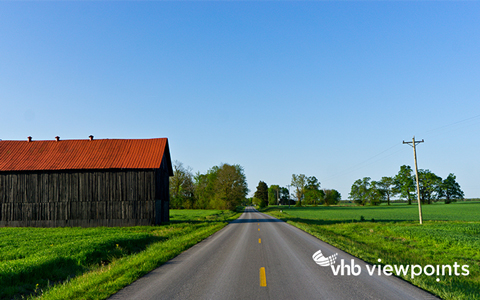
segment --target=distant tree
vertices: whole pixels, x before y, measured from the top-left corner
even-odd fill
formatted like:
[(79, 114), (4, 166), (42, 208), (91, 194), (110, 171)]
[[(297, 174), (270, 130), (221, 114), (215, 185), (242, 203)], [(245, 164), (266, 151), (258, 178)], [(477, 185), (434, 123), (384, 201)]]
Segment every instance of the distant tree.
[(195, 185), (194, 185), (192, 172), (190, 167), (184, 167), (182, 163), (178, 161), (175, 161), (173, 166), (174, 170), (174, 176), (169, 178), (170, 200), (170, 208), (194, 208), (195, 204)]
[(208, 170), (206, 174), (197, 173), (194, 178), (195, 182), (196, 208), (209, 209), (226, 209), (235, 210), (238, 205), (242, 204), (245, 200), (248, 190), (246, 179), (243, 169), (240, 165), (235, 165), (223, 164), (219, 166), (215, 166)]
[(284, 187), (280, 187), (280, 204), (283, 205), (288, 205), (288, 203), (290, 199), (289, 191), (288, 189)]
[(296, 204), (297, 206), (301, 206), (301, 202), (304, 196), (305, 192), (305, 187), (307, 183), (306, 178), (307, 177), (303, 174), (295, 175), (297, 174), (292, 174), (292, 177), (291, 184), (295, 189), (294, 194), (295, 192), (295, 197), (297, 198), (297, 202)]
[(258, 198), (254, 197), (252, 199), (252, 204), (256, 206), (258, 206), (262, 208), (265, 207), (261, 205), (264, 205), (264, 201), (263, 203), (262, 200)]
[(445, 198), (445, 204), (448, 204), (452, 202), (456, 202), (458, 198), (459, 199), (463, 199), (464, 197), (464, 193), (461, 189), (459, 184), (456, 181), (456, 176), (452, 173), (450, 173), (447, 177), (447, 178), (443, 180), (441, 187), (442, 191), (441, 196)]
[(218, 175), (219, 167), (215, 166), (208, 170), (206, 174), (202, 174), (197, 172), (194, 178), (195, 180), (195, 192), (197, 205), (196, 206), (197, 208), (204, 209), (214, 208), (216, 206), (215, 201), (215, 187)]
[(323, 203), (324, 199), (324, 191), (320, 190), (320, 183), (316, 177), (315, 176), (311, 176), (306, 178), (306, 182), (304, 194), (304, 198), (303, 199), (305, 204), (315, 205)]
[(306, 189), (305, 191), (304, 200), (304, 204), (315, 205), (323, 204), (324, 202), (324, 200), (325, 194), (323, 190), (310, 189)]
[(215, 195), (215, 209), (228, 209), (234, 211), (236, 208), (246, 197), (248, 190), (246, 179), (243, 169), (240, 165), (235, 165), (223, 164), (218, 168), (217, 177), (214, 185)]
[(338, 203), (341, 199), (341, 195), (337, 190), (333, 189), (325, 189), (324, 191), (323, 189), (324, 195), (324, 201), (325, 205), (333, 205), (338, 204)]
[(419, 181), (419, 185), (420, 197), (422, 204), (431, 204), (433, 200), (435, 203), (441, 197), (442, 191), (441, 187), (442, 185), (442, 178), (436, 175), (429, 170), (424, 170), (422, 169), (418, 171)]
[(268, 204), (271, 205), (277, 205), (280, 199), (280, 189), (279, 185), (271, 185), (268, 189)]
[(364, 206), (368, 201), (369, 199), (369, 194), (370, 182), (371, 178), (369, 177), (364, 177), (363, 179), (359, 179), (354, 182), (351, 188), (351, 191), (349, 195), (349, 199), (353, 200), (356, 204)]
[(379, 205), (385, 197), (384, 191), (382, 189), (377, 181), (371, 181), (370, 185), (368, 189), (368, 201), (369, 201), (371, 205)]
[(412, 203), (412, 199), (414, 199), (415, 195), (416, 185), (415, 178), (411, 167), (406, 165), (402, 165), (398, 173), (394, 178), (395, 184), (395, 193), (400, 194), (400, 198), (401, 197), (407, 200), (409, 205)]
[(387, 200), (387, 205), (390, 205), (390, 198), (394, 196), (396, 194), (395, 185), (395, 179), (392, 177), (382, 177), (382, 179), (378, 182), (377, 183), (378, 186), (382, 191)]
[(320, 189), (320, 186), (321, 184), (315, 176), (311, 176), (306, 178), (306, 183), (305, 188), (307, 189), (311, 189), (316, 190)]
[(261, 181), (260, 181), (257, 187), (257, 189), (254, 195), (254, 197), (259, 199), (261, 200), (260, 207), (264, 207), (268, 206), (268, 186), (265, 182)]

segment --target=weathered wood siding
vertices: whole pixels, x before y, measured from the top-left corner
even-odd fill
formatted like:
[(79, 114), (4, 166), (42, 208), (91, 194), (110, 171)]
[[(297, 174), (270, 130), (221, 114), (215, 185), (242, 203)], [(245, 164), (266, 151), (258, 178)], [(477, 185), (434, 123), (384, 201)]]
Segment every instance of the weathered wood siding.
[(47, 227), (70, 226), (119, 226), (150, 225), (168, 221), (168, 169), (162, 162), (162, 167), (158, 169), (146, 170), (103, 170), (12, 172), (0, 172), (0, 226), (32, 226)]
[(164, 154), (160, 168), (156, 170), (156, 175), (155, 173), (156, 178), (155, 183), (156, 183), (155, 192), (156, 190), (155, 197), (157, 200), (161, 200), (161, 202), (157, 202), (157, 206), (160, 207), (156, 209), (159, 213), (159, 217), (156, 217), (161, 219), (161, 222), (169, 222), (169, 172), (168, 165), (172, 163), (169, 162), (170, 158), (170, 155), (167, 148)]

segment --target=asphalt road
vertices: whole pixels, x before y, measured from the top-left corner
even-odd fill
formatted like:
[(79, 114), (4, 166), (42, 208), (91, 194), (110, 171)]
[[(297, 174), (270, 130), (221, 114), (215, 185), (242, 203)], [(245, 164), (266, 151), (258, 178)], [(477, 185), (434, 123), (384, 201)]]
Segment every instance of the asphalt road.
[[(366, 263), (286, 223), (267, 215), (258, 212), (252, 208), (247, 208), (245, 213), (237, 220), (231, 223), (215, 234), (113, 295), (110, 299), (267, 299), (402, 299), (438, 299), (430, 294), (396, 277), (375, 274), (371, 277), (366, 268)], [(351, 260), (362, 268), (358, 276), (348, 275), (345, 268), (344, 276), (334, 275), (331, 267), (317, 265), (311, 256), (320, 249), (325, 257), (338, 253), (335, 266), (339, 267), (342, 258), (346, 264), (351, 264)]]

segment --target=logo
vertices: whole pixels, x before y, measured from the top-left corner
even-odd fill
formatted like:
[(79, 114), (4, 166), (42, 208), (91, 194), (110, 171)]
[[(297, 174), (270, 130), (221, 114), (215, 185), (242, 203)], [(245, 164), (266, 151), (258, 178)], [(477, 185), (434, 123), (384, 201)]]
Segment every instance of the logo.
[[(380, 265), (382, 264), (374, 265), (366, 264), (364, 268), (370, 276), (374, 276), (374, 274), (389, 276), (396, 275), (400, 277), (409, 275), (412, 279), (423, 274), (429, 276), (467, 276), (470, 274), (469, 265), (460, 265), (456, 262), (452, 265), (427, 265), (423, 266), (419, 265)], [(341, 259), (339, 265), (335, 265), (338, 253), (325, 257), (320, 249), (312, 255), (312, 259), (319, 265), (323, 267), (330, 267), (334, 276), (341, 275), (352, 276), (359, 276), (362, 272), (362, 267), (355, 263), (354, 259), (351, 259), (350, 264), (346, 263), (344, 259)], [(437, 278), (436, 281), (439, 282), (441, 278)], [(382, 259), (378, 259), (378, 262), (381, 263)]]
[(335, 263), (338, 253), (336, 253), (330, 256), (326, 257), (323, 255), (321, 250), (315, 252), (312, 257), (313, 259), (318, 265), (323, 266), (333, 266)]

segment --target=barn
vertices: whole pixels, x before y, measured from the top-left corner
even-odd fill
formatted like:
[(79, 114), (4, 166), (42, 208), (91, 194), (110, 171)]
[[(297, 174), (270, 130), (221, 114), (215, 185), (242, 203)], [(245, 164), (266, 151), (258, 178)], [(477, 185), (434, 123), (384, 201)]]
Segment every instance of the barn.
[(62, 140), (58, 137), (53, 140), (33, 141), (31, 137), (23, 141), (12, 141), (0, 140), (0, 227), (10, 226), (54, 227), (71, 227), (156, 225), (169, 220), (169, 176), (173, 176), (169, 147), (167, 138), (139, 139), (95, 139), (92, 135), (87, 140)]

